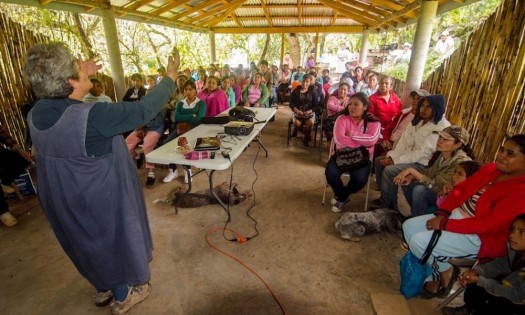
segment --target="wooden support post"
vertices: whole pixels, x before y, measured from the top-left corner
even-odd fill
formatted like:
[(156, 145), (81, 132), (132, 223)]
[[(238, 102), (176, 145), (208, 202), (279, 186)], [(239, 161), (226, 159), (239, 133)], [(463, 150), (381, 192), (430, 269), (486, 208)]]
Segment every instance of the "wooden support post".
[(281, 45), (280, 62), (280, 66), (282, 66), (284, 59), (284, 51), (285, 39), (285, 35), (283, 32), (281, 35)]

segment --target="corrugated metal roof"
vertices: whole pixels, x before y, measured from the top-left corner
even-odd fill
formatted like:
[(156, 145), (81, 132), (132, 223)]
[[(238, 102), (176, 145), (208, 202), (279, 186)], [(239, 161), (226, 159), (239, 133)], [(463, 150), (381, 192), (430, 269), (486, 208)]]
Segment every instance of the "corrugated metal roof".
[[(257, 32), (264, 32), (265, 28), (272, 28), (272, 32), (289, 32), (287, 28), (294, 27), (293, 32), (301, 32), (301, 27), (308, 28), (305, 32), (311, 32), (313, 27), (325, 27), (331, 25), (336, 14), (335, 25), (329, 31), (334, 32), (360, 32), (365, 29), (380, 31), (401, 25), (407, 21), (413, 21), (417, 19), (422, 0), (283, 0), (140, 0), (109, 0), (112, 9), (118, 18), (128, 19), (136, 21), (142, 20), (149, 23), (161, 23), (169, 26), (196, 31), (210, 31), (220, 27), (220, 32), (244, 33), (251, 33), (250, 28), (257, 28)], [(52, 9), (64, 9), (78, 12), (87, 11), (92, 14), (101, 15), (107, 8), (105, 1), (95, 0), (45, 0), (45, 6)], [(440, 6), (446, 5), (446, 11), (464, 5), (464, 1), (454, 0), (437, 0)], [(42, 0), (23, 0), (24, 4), (42, 7)], [(239, 22), (244, 27), (239, 27)]]

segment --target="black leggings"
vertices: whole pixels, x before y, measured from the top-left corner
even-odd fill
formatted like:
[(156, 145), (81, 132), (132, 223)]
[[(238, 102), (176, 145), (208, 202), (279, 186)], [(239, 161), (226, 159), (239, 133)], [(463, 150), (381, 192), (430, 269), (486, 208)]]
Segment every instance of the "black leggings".
[(465, 306), (470, 313), (474, 315), (492, 315), (496, 314), (505, 315), (512, 315), (525, 314), (525, 305), (514, 304), (509, 300), (505, 298), (495, 296), (486, 292), (484, 288), (478, 286), (474, 284), (467, 287), (464, 296)]

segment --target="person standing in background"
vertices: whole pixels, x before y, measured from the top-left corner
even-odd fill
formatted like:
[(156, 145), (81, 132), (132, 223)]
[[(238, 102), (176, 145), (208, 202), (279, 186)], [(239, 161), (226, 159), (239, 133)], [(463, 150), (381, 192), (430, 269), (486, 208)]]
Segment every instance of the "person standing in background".
[(442, 59), (446, 58), (452, 54), (454, 50), (454, 41), (452, 37), (450, 37), (450, 35), (448, 31), (443, 31), (440, 36), (439, 40), (436, 43), (435, 48), (434, 46), (434, 51), (439, 54)]

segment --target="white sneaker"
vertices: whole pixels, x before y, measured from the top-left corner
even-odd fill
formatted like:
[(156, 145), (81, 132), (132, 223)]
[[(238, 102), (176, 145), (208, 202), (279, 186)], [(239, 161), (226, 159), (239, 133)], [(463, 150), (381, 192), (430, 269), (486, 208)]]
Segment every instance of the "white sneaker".
[(107, 305), (112, 301), (113, 295), (113, 294), (111, 290), (106, 290), (108, 291), (101, 292), (97, 292), (95, 295), (95, 305), (98, 307), (103, 307)]
[(337, 201), (338, 200), (334, 197), (336, 196), (332, 197), (331, 201), (331, 205), (333, 206), (336, 205)]
[[(184, 175), (184, 181), (187, 185), (189, 180), (188, 178), (188, 174), (185, 170)], [(192, 175), (192, 172), (190, 168), (189, 173), (190, 179)]]
[(176, 170), (169, 169), (169, 173), (168, 174), (163, 180), (164, 183), (168, 183), (172, 181), (173, 180), (178, 177), (178, 171)]
[(0, 215), (0, 220), (5, 226), (9, 227), (13, 226), (17, 224), (17, 221), (15, 217), (8, 211)]
[(121, 302), (115, 300), (112, 304), (112, 315), (118, 315), (127, 313), (133, 306), (141, 302), (147, 298), (149, 294), (152, 286), (148, 283), (134, 286), (128, 288), (128, 294), (125, 300)]
[(348, 198), (346, 201), (342, 202), (340, 202), (336, 200), (336, 204), (332, 206), (331, 211), (335, 212), (336, 213), (341, 212), (344, 207), (348, 204), (350, 200)]

